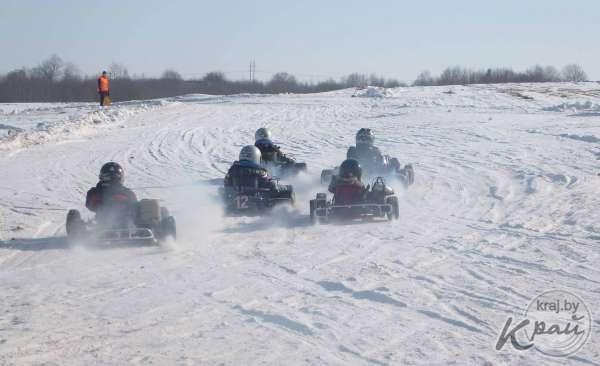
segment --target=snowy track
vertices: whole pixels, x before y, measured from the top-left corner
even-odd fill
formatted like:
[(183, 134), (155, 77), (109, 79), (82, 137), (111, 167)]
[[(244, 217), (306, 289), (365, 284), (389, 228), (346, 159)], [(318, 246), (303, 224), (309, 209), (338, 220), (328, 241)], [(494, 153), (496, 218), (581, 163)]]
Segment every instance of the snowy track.
[[(456, 360), (458, 364), (565, 364), (600, 364), (599, 320), (585, 348), (569, 359), (552, 359), (535, 352), (493, 349), (504, 321), (541, 292), (556, 288), (579, 293), (594, 316), (600, 306), (600, 162), (600, 95), (597, 84), (520, 85), (396, 89), (388, 98), (351, 98), (351, 91), (302, 96), (185, 96), (147, 105), (133, 103), (117, 106), (118, 116), (87, 125), (78, 117), (65, 122), (70, 132), (52, 130), (46, 143), (35, 140), (22, 146), (0, 141), (0, 284), (0, 364), (126, 364), (376, 364), (441, 364)], [(401, 217), (396, 223), (308, 226), (308, 199), (320, 189), (316, 183), (321, 169), (341, 163), (358, 127), (374, 128), (382, 151), (414, 164), (418, 182), (407, 191), (400, 191)], [(67, 247), (63, 237), (65, 208), (79, 208), (103, 161), (116, 160), (125, 165), (127, 182), (140, 197), (161, 198), (178, 219), (181, 240), (164, 248), (125, 248), (101, 250)], [(267, 218), (222, 218), (214, 197), (218, 188), (210, 183), (222, 176), (243, 145), (250, 144), (256, 127), (267, 125), (285, 151), (308, 164), (310, 174), (293, 182), (299, 196), (297, 209), (280, 210)], [(60, 120), (59, 114), (72, 107), (80, 114), (93, 113), (88, 105), (45, 108), (38, 105), (26, 112), (5, 105), (0, 124), (29, 131), (37, 118)]]

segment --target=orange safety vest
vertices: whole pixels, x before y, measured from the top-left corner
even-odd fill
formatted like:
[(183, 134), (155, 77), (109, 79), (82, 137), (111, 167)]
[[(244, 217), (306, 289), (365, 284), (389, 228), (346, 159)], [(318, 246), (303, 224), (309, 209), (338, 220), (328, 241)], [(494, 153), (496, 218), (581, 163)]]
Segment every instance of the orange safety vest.
[(98, 78), (98, 92), (109, 92), (109, 81), (107, 77), (103, 76), (102, 76)]

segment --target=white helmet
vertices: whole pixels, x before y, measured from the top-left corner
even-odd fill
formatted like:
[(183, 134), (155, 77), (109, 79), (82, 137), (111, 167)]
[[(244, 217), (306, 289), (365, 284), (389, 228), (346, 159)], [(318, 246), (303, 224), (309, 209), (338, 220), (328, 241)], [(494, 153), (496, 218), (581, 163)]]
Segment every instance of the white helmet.
[(368, 128), (362, 128), (357, 132), (356, 137), (356, 144), (359, 145), (365, 145), (372, 146), (374, 145), (375, 137), (374, 133)]
[(248, 145), (244, 147), (243, 147), (241, 151), (240, 150), (239, 159), (241, 161), (248, 161), (252, 162), (256, 164), (260, 164), (261, 158), (261, 153), (259, 149), (253, 145)]
[(255, 133), (255, 142), (261, 140), (265, 139), (266, 140), (270, 140), (271, 138), (271, 134), (269, 130), (267, 128), (261, 127)]

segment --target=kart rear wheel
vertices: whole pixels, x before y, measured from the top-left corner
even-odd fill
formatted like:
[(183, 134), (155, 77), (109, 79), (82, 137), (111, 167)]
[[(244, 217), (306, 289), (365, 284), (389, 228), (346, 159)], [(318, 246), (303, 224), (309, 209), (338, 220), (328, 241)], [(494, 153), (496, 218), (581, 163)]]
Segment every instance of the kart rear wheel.
[(307, 167), (306, 163), (295, 163), (294, 165), (294, 169), (296, 173), (302, 172), (306, 172), (307, 171)]
[(388, 220), (392, 221), (393, 220), (397, 220), (399, 217), (399, 209), (398, 198), (394, 196), (386, 198), (386, 203), (391, 205), (391, 211), (387, 213), (387, 216)]
[(334, 171), (330, 169), (323, 169), (321, 173), (321, 184), (329, 184), (331, 181), (334, 174)]
[(173, 238), (173, 240), (176, 240), (177, 233), (175, 220), (173, 216), (167, 216), (169, 217), (164, 217), (161, 221), (161, 228), (162, 238), (165, 239), (169, 237)]
[(318, 201), (316, 200), (311, 200), (310, 203), (310, 219), (312, 224), (318, 224), (321, 222), (321, 218), (316, 214), (316, 209), (319, 208)]
[(317, 219), (315, 211), (315, 201), (313, 200), (312, 199), (309, 203), (310, 220), (312, 224), (316, 224), (317, 223)]
[[(162, 209), (159, 204), (158, 200), (152, 199), (143, 199), (138, 202), (137, 207), (137, 211), (135, 219), (136, 226), (148, 228), (152, 228), (158, 226), (161, 220)], [(167, 214), (168, 217), (168, 211)]]
[(401, 171), (404, 179), (404, 182), (405, 186), (409, 186), (413, 184), (414, 182), (415, 176), (413, 167), (411, 164), (407, 164)]

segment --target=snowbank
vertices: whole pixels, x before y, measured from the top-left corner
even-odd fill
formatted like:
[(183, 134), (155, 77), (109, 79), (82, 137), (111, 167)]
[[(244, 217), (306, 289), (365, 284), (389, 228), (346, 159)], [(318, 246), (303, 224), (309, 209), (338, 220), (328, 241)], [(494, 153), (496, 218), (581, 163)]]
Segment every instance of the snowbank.
[(0, 116), (5, 115), (10, 116), (22, 114), (26, 114), (35, 112), (46, 111), (50, 111), (52, 110), (57, 111), (67, 105), (66, 103), (4, 103), (0, 105)]
[(578, 101), (576, 102), (564, 103), (557, 105), (544, 108), (545, 111), (564, 112), (583, 112), (581, 111), (590, 112), (600, 112), (600, 104), (593, 103), (593, 102), (588, 100), (584, 102)]
[[(0, 124), (0, 151), (12, 150), (64, 139), (89, 135), (95, 132), (99, 128), (120, 123), (132, 116), (164, 106), (169, 103), (163, 100), (141, 102), (137, 101), (116, 104), (109, 108), (98, 109), (96, 105), (84, 104), (75, 104), (58, 106), (54, 104), (31, 107), (14, 107), (5, 105), (0, 108), (11, 124)], [(61, 111), (57, 118), (57, 110)], [(72, 109), (67, 112), (68, 108)]]
[(359, 89), (351, 96), (356, 97), (377, 98), (381, 98), (389, 96), (389, 95), (386, 88), (370, 86), (364, 89)]
[(2, 124), (0, 122), (0, 139), (15, 135), (23, 131), (21, 128), (18, 128), (13, 126)]

